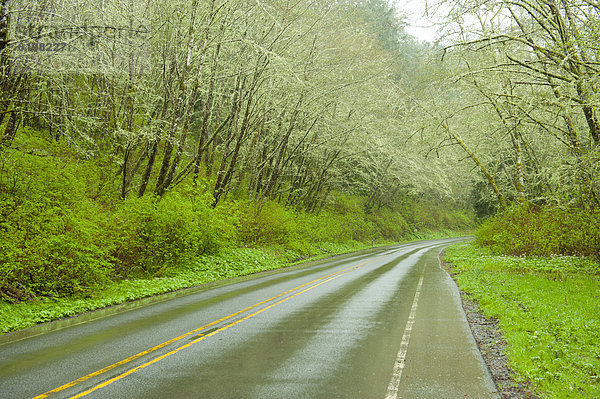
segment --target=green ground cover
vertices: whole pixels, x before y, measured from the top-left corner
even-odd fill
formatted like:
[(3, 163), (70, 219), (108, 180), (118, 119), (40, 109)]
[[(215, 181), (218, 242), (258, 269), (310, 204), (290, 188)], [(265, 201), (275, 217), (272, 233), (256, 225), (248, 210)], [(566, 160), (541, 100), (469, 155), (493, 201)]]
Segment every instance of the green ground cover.
[(479, 303), (486, 316), (496, 318), (508, 344), (506, 353), (511, 368), (515, 371), (517, 379), (530, 382), (533, 388), (542, 398), (600, 398), (600, 263), (590, 258), (567, 256), (557, 256), (542, 258), (531, 258), (495, 255), (488, 249), (479, 247), (474, 243), (456, 244), (446, 250), (445, 261), (452, 263), (455, 278), (461, 289), (473, 296)]
[[(207, 283), (275, 269), (290, 265), (289, 258), (295, 255), (293, 252), (279, 253), (272, 249), (237, 248), (239, 249), (223, 249), (218, 254), (203, 255), (163, 277), (126, 279), (109, 284), (95, 291), (67, 297), (42, 297), (18, 303), (0, 302), (0, 332), (4, 333), (29, 327), (36, 324), (76, 315), (82, 313), (147, 297), (166, 293)], [(345, 244), (323, 244), (323, 247), (331, 248), (336, 254), (365, 248), (366, 244), (353, 241)], [(330, 253), (323, 252), (325, 257)]]
[[(379, 241), (375, 244), (350, 240), (344, 243), (325, 242), (314, 245), (311, 257), (279, 246), (273, 246), (258, 248), (225, 248), (214, 254), (204, 254), (162, 277), (146, 278), (136, 278), (116, 281), (94, 291), (89, 291), (66, 297), (41, 296), (32, 300), (15, 303), (0, 300), (0, 334), (30, 327), (37, 324), (51, 321), (139, 299), (171, 292), (212, 282), (239, 277), (299, 264), (308, 260), (312, 261), (340, 254), (362, 250), (377, 245), (393, 244), (393, 242)], [(432, 239), (459, 236), (459, 232), (446, 230), (438, 232), (422, 232), (414, 235), (412, 239)]]
[(123, 197), (113, 156), (100, 152), (93, 156), (82, 157), (77, 148), (65, 141), (47, 141), (47, 132), (23, 128), (14, 144), (21, 148), (44, 149), (43, 157), (12, 148), (3, 148), (0, 160), (0, 332), (5, 332), (119, 303), (206, 283), (277, 268), (307, 259), (352, 251), (371, 246), (432, 237), (430, 232), (467, 231), (474, 226), (473, 213), (461, 206), (397, 191), (394, 198), (375, 200), (366, 193), (332, 188), (324, 191), (317, 207), (311, 208), (295, 203), (283, 194), (250, 199), (246, 180), (242, 180), (215, 204), (216, 174), (204, 169), (195, 180), (188, 179), (158, 195), (150, 191), (139, 198), (135, 189)]

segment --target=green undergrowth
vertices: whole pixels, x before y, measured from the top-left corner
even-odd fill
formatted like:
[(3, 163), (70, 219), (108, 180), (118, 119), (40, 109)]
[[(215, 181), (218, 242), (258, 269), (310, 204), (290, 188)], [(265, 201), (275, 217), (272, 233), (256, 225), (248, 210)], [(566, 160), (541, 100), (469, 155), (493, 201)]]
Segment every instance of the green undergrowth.
[(498, 319), (500, 328), (507, 342), (507, 355), (510, 367), (514, 370), (518, 379), (529, 384), (542, 398), (600, 398), (600, 264), (595, 259), (570, 256), (557, 256), (542, 258), (531, 258), (495, 255), (488, 249), (479, 247), (473, 243), (454, 245), (446, 250), (445, 261), (452, 263), (452, 271), (460, 288), (477, 300), (486, 316)]
[(600, 259), (600, 211), (585, 209), (580, 207), (562, 208), (555, 206), (537, 206), (525, 203), (514, 207), (487, 220), (477, 231), (477, 243), (490, 248), (496, 253), (501, 254), (536, 256), (567, 255), (588, 256)]
[[(29, 327), (33, 325), (76, 315), (82, 313), (147, 297), (162, 294), (211, 282), (239, 277), (292, 265), (298, 254), (292, 251), (286, 251), (279, 247), (257, 249), (251, 248), (224, 249), (216, 254), (201, 256), (184, 267), (172, 272), (169, 276), (146, 279), (135, 279), (118, 281), (92, 293), (77, 295), (69, 297), (42, 297), (32, 301), (26, 301), (15, 304), (0, 301), (0, 334)], [(371, 247), (371, 244), (350, 241), (344, 244), (336, 243), (319, 243), (317, 253), (309, 259), (314, 260), (338, 254), (351, 252)]]
[(247, 182), (240, 180), (215, 203), (214, 193), (216, 173), (201, 173), (196, 180), (189, 179), (157, 196), (150, 186), (144, 195), (139, 196), (139, 182), (131, 184), (129, 192), (123, 193), (119, 169), (113, 156), (101, 153), (83, 157), (77, 148), (62, 140), (48, 141), (45, 133), (28, 128), (21, 131), (14, 143), (15, 148), (29, 148), (31, 152), (3, 147), (0, 164), (0, 324), (3, 332), (131, 300), (205, 283), (276, 268), (309, 259), (353, 251), (370, 246), (449, 235), (451, 230), (463, 232), (474, 226), (473, 215), (459, 206), (398, 192), (393, 201), (371, 200), (364, 194), (333, 189), (324, 191), (316, 207), (308, 208), (283, 194), (249, 200)]

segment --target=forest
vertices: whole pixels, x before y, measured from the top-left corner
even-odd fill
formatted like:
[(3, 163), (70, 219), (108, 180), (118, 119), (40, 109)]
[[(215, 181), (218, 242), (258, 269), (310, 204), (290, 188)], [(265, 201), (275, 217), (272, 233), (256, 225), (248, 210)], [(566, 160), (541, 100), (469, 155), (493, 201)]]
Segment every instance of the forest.
[[(292, 261), (323, 252), (324, 244), (391, 242), (440, 230), (462, 231), (474, 225), (466, 194), (460, 190), (466, 175), (446, 167), (460, 156), (455, 152), (444, 158), (432, 156), (418, 116), (423, 113), (411, 98), (429, 87), (441, 64), (429, 65), (434, 51), (405, 34), (393, 8), (383, 1), (357, 2), (277, 2), (197, 1), (131, 2), (2, 1), (0, 49), (2, 55), (0, 157), (0, 291), (4, 299), (12, 302), (43, 296), (57, 297), (92, 292), (99, 286), (125, 279), (169, 276), (195, 257), (234, 247), (265, 248)], [(425, 68), (433, 69), (428, 76), (421, 76)]]
[(426, 16), (437, 23), (437, 41), (423, 42), (407, 33), (408, 15), (400, 1), (372, 0), (120, 0), (0, 0), (0, 309), (2, 333), (105, 306), (214, 281), (286, 266), (300, 261), (410, 240), (475, 234), (474, 242), (447, 250), (455, 280), (500, 327), (508, 344), (508, 358), (519, 382), (545, 397), (597, 397), (600, 367), (597, 344), (599, 337), (600, 179), (600, 4), (593, 0), (442, 0), (426, 2)]
[(548, 0), (520, 1), (448, 0), (432, 3), (429, 12), (442, 17), (437, 43), (421, 42), (406, 33), (403, 12), (384, 0), (238, 2), (229, 0), (109, 1), (80, 0), (71, 2), (2, 0), (0, 16), (0, 294), (5, 302), (93, 293), (95, 289), (115, 281), (171, 276), (191, 260), (229, 248), (262, 248), (289, 261), (329, 252), (326, 244), (370, 245), (422, 237), (431, 232), (464, 232), (483, 222), (476, 239), (497, 253), (544, 256), (565, 255), (599, 257), (600, 244), (600, 120), (598, 116), (600, 5), (588, 0)]

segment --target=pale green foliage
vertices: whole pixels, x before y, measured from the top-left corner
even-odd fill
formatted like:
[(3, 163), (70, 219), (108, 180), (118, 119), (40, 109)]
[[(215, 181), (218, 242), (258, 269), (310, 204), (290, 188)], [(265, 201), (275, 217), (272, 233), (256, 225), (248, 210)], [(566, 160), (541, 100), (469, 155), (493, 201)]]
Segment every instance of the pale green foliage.
[(596, 66), (594, 61), (599, 55), (594, 44), (598, 36), (596, 26), (600, 18), (599, 5), (586, 1), (500, 1), (496, 2), (450, 0), (442, 2), (448, 7), (448, 33), (444, 61), (453, 71), (454, 77), (442, 87), (452, 87), (452, 94), (436, 113), (438, 120), (448, 121), (492, 174), (502, 194), (510, 201), (525, 200), (587, 207), (598, 205), (598, 146), (600, 139)]
[[(443, 159), (425, 158), (430, 143), (418, 133), (423, 113), (405, 93), (419, 93), (435, 82), (427, 76), (419, 76), (419, 68), (434, 74), (439, 68), (427, 48), (421, 48), (404, 35), (391, 7), (381, 0), (355, 2), (330, 0), (289, 2), (278, 0), (251, 2), (205, 0), (40, 2), (26, 0), (11, 2), (8, 36), (15, 41), (2, 42), (0, 62), (0, 230), (2, 253), (0, 289), (7, 300), (21, 300), (37, 295), (64, 295), (90, 292), (110, 280), (169, 275), (199, 256), (237, 245), (280, 247), (294, 259), (315, 254), (319, 242), (339, 244), (356, 241), (399, 240), (413, 234), (445, 227), (458, 230), (470, 227), (469, 221), (452, 210), (456, 204), (466, 205), (465, 179), (457, 172), (458, 154)], [(70, 50), (39, 54), (37, 41), (60, 40), (73, 33)], [(38, 33), (19, 38), (21, 24), (28, 24)], [(450, 204), (445, 212), (437, 213), (436, 203)], [(23, 58), (47, 57), (42, 64)], [(32, 44), (31, 51), (17, 46), (23, 43)]]
[[(32, 93), (20, 107), (36, 117), (23, 123), (48, 131), (57, 139), (66, 138), (86, 159), (110, 150), (114, 155), (112, 167), (123, 197), (153, 191), (159, 194), (189, 177), (194, 169), (219, 173), (225, 180), (214, 185), (217, 196), (247, 189), (250, 198), (271, 197), (283, 192), (291, 205), (317, 210), (331, 188), (351, 188), (353, 192), (370, 195), (373, 180), (385, 180), (380, 189), (390, 193), (406, 187), (412, 194), (431, 193), (446, 198), (456, 198), (457, 179), (414, 153), (424, 154), (427, 148), (407, 139), (418, 129), (410, 112), (414, 107), (394, 85), (423, 78), (422, 68), (428, 68), (430, 55), (402, 34), (401, 24), (385, 1), (351, 2), (299, 2), (292, 5), (274, 0), (252, 3), (172, 0), (161, 2), (107, 2), (100, 11), (94, 2), (85, 1), (56, 5), (50, 23), (83, 33), (73, 43), (78, 46), (72, 57), (59, 53), (50, 56), (65, 69), (42, 70), (27, 82)], [(25, 10), (18, 13), (24, 19), (43, 6), (23, 0)], [(198, 150), (215, 134), (211, 146)], [(240, 148), (234, 151), (239, 137)]]

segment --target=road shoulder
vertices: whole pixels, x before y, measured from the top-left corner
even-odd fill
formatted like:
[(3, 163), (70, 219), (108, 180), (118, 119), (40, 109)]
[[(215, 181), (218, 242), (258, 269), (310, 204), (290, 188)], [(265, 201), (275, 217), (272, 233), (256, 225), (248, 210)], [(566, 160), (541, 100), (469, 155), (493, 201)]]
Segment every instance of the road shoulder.
[(411, 398), (480, 398), (499, 399), (495, 384), (477, 346), (467, 322), (455, 283), (439, 265), (438, 255), (441, 250), (437, 249), (424, 254), (418, 267), (422, 268), (423, 285), (414, 324), (406, 358), (406, 362), (397, 394), (388, 397)]
[[(521, 398), (533, 399), (537, 398), (528, 388), (525, 384), (519, 383), (515, 380), (513, 371), (509, 367), (507, 358), (504, 353), (507, 344), (502, 333), (498, 327), (498, 321), (492, 318), (486, 317), (481, 310), (477, 302), (470, 294), (462, 291), (457, 284), (460, 295), (463, 308), (474, 338), (502, 399), (523, 399)], [(439, 255), (441, 267), (450, 275), (456, 285), (455, 275), (452, 264), (444, 261), (444, 251)]]

